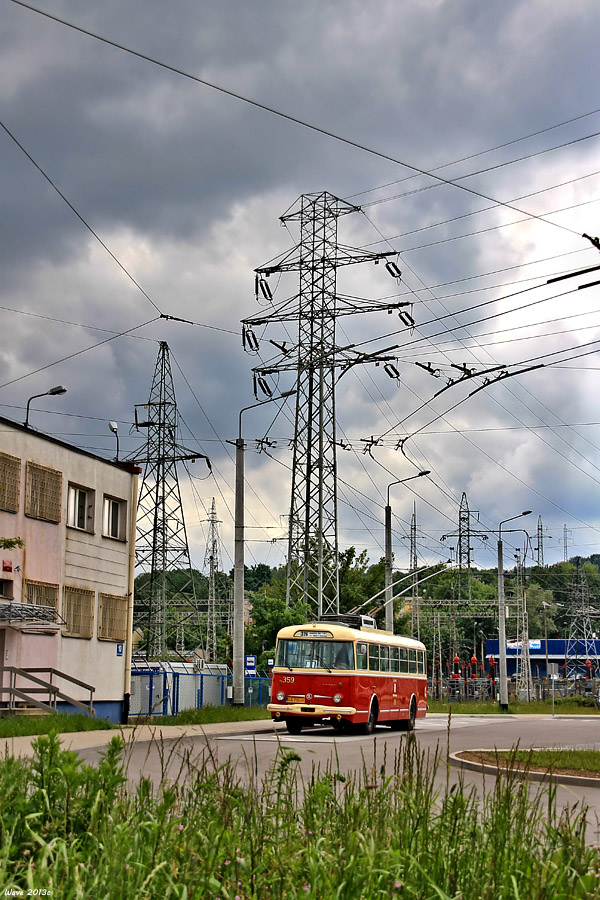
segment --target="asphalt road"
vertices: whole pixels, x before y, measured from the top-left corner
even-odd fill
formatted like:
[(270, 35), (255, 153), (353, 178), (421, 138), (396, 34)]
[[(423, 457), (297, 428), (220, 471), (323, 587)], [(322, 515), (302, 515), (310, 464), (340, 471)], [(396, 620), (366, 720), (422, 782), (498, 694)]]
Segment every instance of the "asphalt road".
[[(262, 723), (245, 723), (231, 733), (184, 735), (177, 739), (165, 738), (159, 741), (136, 740), (128, 749), (128, 769), (131, 782), (135, 783), (142, 774), (158, 782), (164, 774), (176, 780), (189, 777), (194, 768), (204, 763), (211, 766), (230, 760), (237, 764), (240, 778), (245, 781), (252, 779), (259, 781), (267, 774), (282, 747), (295, 751), (300, 757), (300, 768), (305, 779), (316, 769), (332, 765), (345, 773), (373, 767), (378, 771), (384, 764), (388, 772), (393, 771), (395, 756), (407, 739), (406, 735), (381, 726), (370, 737), (343, 735), (324, 727), (307, 731), (298, 736), (288, 735), (284, 727)], [(418, 721), (415, 735), (420, 748), (433, 754), (438, 751), (442, 759), (435, 779), (442, 788), (448, 775), (445, 763), (448, 750), (452, 753), (469, 749), (509, 749), (517, 744), (522, 748), (537, 747), (583, 747), (600, 749), (600, 718), (584, 717), (476, 716), (454, 715), (449, 730), (447, 717), (435, 714)], [(593, 840), (600, 837), (600, 779), (597, 786), (556, 785), (556, 797), (559, 808), (587, 805)], [(465, 771), (462, 775), (467, 785), (489, 790), (492, 778), (479, 772)], [(86, 761), (96, 761), (100, 748), (89, 748), (78, 751)], [(457, 782), (461, 776), (459, 768), (451, 767), (449, 773), (450, 782)], [(548, 790), (544, 785), (533, 789)]]

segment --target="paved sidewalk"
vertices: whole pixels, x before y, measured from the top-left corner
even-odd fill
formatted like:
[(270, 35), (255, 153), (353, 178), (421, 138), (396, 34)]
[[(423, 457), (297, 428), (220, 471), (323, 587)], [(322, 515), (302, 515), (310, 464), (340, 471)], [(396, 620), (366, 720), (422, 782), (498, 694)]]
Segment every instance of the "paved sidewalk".
[[(129, 726), (118, 729), (65, 733), (57, 735), (64, 749), (77, 751), (106, 746), (113, 737), (121, 735), (127, 743), (135, 742), (139, 743), (162, 739), (174, 739), (187, 736), (219, 736), (270, 732), (287, 733), (284, 724), (262, 719), (239, 722), (227, 722), (193, 726), (163, 725), (156, 724)], [(33, 756), (32, 743), (38, 735), (10, 738), (0, 738), (0, 752), (19, 757), (29, 757)]]

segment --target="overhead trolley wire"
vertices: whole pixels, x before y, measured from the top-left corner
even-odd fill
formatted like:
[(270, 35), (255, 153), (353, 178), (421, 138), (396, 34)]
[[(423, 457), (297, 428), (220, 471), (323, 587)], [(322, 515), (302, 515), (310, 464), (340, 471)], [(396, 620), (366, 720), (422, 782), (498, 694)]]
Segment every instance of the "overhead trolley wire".
[(454, 187), (467, 193), (508, 208), (534, 219), (580, 237), (579, 232), (558, 223), (547, 220), (543, 217), (498, 200), (482, 192), (451, 180), (356, 141), (341, 135), (258, 101), (194, 75), (178, 67), (157, 59), (104, 36), (19, 0), (9, 1), (86, 36), (178, 75), (247, 104), (277, 117), (371, 155), (411, 170), (415, 173), (428, 176), (443, 184)]

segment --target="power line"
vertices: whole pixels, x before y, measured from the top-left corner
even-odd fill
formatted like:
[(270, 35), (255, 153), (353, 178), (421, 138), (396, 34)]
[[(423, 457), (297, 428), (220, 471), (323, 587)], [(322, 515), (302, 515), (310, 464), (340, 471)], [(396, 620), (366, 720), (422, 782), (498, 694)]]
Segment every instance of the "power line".
[(241, 94), (194, 75), (178, 67), (164, 62), (105, 37), (52, 14), (34, 7), (20, 0), (11, 0), (11, 2), (93, 39), (197, 83), (223, 94), (248, 104), (263, 111), (371, 155), (411, 170), (416, 173), (430, 177), (443, 184), (451, 186), (470, 194), (511, 209), (539, 221), (575, 235), (580, 236), (577, 231), (516, 207), (454, 181), (450, 180), (346, 137), (341, 136), (329, 130), (247, 97)]
[(106, 344), (120, 337), (127, 336), (132, 332), (155, 322), (160, 319), (160, 315), (153, 318), (131, 328), (111, 336), (101, 341), (68, 355), (11, 380), (0, 385), (0, 389), (16, 383), (42, 371), (44, 371), (61, 363), (67, 361)]
[[(529, 134), (503, 143), (495, 146), (438, 166), (431, 170), (433, 172), (459, 164), (470, 160), (524, 141), (591, 116), (600, 113), (600, 109), (596, 109)], [(412, 175), (401, 179), (392, 181), (380, 186), (364, 190), (348, 196), (344, 199), (349, 200), (367, 193), (371, 193), (417, 177)]]

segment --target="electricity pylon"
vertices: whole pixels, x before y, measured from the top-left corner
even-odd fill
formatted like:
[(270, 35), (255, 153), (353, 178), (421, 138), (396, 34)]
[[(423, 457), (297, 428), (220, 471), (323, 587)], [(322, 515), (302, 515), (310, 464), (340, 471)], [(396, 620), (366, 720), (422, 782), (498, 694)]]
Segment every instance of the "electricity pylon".
[(579, 562), (570, 589), (568, 602), (569, 606), (568, 615), (571, 621), (566, 651), (566, 678), (574, 678), (586, 674), (586, 661), (590, 662), (595, 671), (598, 669), (599, 659), (596, 649), (595, 630), (592, 625), (592, 619), (597, 619), (600, 615), (599, 611), (591, 606), (587, 580)]
[[(178, 414), (167, 342), (161, 341), (148, 403), (135, 406), (136, 428), (147, 429), (147, 439), (142, 451), (135, 454), (135, 462), (143, 466), (143, 477), (138, 500), (136, 550), (136, 569), (146, 574), (146, 578), (138, 579), (134, 597), (134, 625), (142, 629), (144, 637), (138, 648), (150, 659), (163, 659), (172, 643), (181, 653), (184, 648), (184, 636), (186, 625), (201, 625), (200, 611), (196, 595), (176, 463), (186, 460), (207, 459), (202, 453), (189, 451), (178, 443)], [(143, 411), (143, 419), (138, 418), (139, 409)]]
[(218, 572), (222, 571), (222, 562), (221, 545), (218, 527), (220, 522), (217, 518), (215, 498), (213, 498), (208, 522), (209, 526), (204, 561), (204, 571), (208, 579), (208, 608), (206, 649), (208, 654), (209, 660), (214, 661), (217, 657), (216, 629), (217, 623), (217, 593), (216, 576)]
[[(288, 552), (287, 601), (300, 597), (319, 614), (339, 612), (336, 428), (335, 390), (337, 378), (352, 366), (368, 362), (385, 362), (387, 374), (397, 378), (397, 371), (386, 351), (366, 353), (336, 343), (336, 321), (340, 316), (373, 311), (388, 311), (411, 305), (406, 302), (387, 304), (337, 295), (337, 272), (340, 267), (358, 263), (384, 261), (389, 274), (398, 279), (401, 274), (395, 262), (388, 260), (396, 252), (374, 253), (343, 246), (338, 241), (338, 221), (341, 216), (359, 211), (356, 207), (325, 192), (303, 195), (281, 218), (282, 224), (295, 223), (300, 227), (299, 243), (272, 263), (256, 270), (255, 290), (257, 299), (271, 306), (266, 313), (243, 320), (243, 341), (245, 349), (258, 352), (259, 344), (252, 327), (276, 323), (294, 323), (298, 336), (281, 342), (269, 341), (279, 350), (278, 356), (254, 368), (255, 388), (270, 396), (269, 376), (288, 371), (296, 373), (296, 398)], [(299, 272), (299, 292), (276, 305), (267, 279), (272, 275), (293, 271)], [(398, 312), (405, 325), (415, 324), (409, 313)]]

